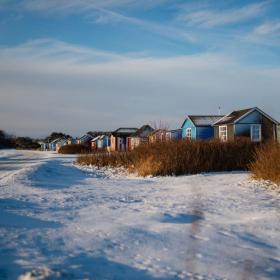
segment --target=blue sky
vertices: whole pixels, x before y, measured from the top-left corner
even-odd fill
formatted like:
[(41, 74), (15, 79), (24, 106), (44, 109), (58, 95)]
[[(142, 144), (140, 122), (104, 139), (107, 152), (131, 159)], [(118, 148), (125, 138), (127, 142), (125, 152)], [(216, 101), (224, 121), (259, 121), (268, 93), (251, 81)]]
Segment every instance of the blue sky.
[(151, 1), (131, 0), (18, 0), (0, 0), (0, 126), (9, 132), (22, 135), (43, 136), (54, 130), (61, 130), (77, 136), (85, 131), (99, 129), (114, 129), (120, 126), (139, 126), (143, 123), (154, 121), (163, 121), (173, 128), (180, 126), (186, 114), (216, 113), (220, 105), (224, 114), (236, 109), (254, 106), (258, 106), (280, 120), (279, 104), (280, 100), (280, 1), (275, 0), (259, 1), (230, 0), (218, 1), (192, 1), (158, 0)]

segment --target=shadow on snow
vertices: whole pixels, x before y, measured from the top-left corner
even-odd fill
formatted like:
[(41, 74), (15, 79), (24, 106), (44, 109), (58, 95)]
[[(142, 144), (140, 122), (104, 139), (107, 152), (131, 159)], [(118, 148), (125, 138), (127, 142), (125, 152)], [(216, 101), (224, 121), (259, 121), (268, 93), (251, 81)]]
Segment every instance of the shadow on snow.
[(28, 179), (32, 182), (32, 186), (37, 187), (52, 189), (56, 189), (67, 188), (76, 185), (80, 184), (86, 179), (91, 177), (89, 172), (79, 169), (74, 166), (68, 163), (64, 163), (58, 159), (49, 161), (41, 165), (36, 169), (30, 173), (29, 172)]
[(204, 218), (200, 215), (194, 214), (185, 214), (181, 213), (176, 215), (170, 215), (172, 214), (165, 213), (162, 219), (161, 218), (161, 222), (165, 223), (182, 224), (191, 224), (198, 221), (203, 219)]

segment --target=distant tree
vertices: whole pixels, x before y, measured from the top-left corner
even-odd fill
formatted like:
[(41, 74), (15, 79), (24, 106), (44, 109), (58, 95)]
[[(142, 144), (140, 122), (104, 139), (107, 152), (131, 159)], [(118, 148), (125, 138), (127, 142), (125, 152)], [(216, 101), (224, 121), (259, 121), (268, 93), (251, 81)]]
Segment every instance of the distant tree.
[(7, 148), (14, 148), (14, 145), (13, 138), (5, 133), (3, 130), (0, 130), (0, 149)]
[(0, 140), (4, 139), (5, 138), (5, 134), (3, 130), (0, 130)]
[(52, 132), (49, 136), (45, 138), (45, 140), (50, 142), (54, 140), (60, 138), (64, 138), (62, 137), (66, 138), (70, 138), (71, 136), (61, 132)]
[(18, 149), (36, 149), (40, 148), (40, 145), (34, 140), (28, 137), (17, 137), (14, 139), (15, 147)]

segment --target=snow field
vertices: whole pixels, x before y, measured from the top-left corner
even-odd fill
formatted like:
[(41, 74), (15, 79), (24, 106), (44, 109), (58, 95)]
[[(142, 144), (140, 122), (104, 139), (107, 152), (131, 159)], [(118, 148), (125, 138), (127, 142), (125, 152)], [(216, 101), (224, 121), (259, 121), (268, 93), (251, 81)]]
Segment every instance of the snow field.
[(74, 157), (38, 152), (0, 151), (0, 279), (159, 279), (280, 279), (280, 194), (258, 186), (247, 173), (234, 173), (204, 174), (192, 176), (157, 178), (141, 178), (114, 173), (109, 170), (81, 169), (73, 165)]

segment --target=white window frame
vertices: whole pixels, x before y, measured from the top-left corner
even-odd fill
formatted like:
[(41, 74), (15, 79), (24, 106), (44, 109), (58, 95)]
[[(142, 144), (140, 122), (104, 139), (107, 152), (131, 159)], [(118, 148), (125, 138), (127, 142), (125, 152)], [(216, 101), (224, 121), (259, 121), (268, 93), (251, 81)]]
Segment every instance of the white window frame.
[[(222, 125), (224, 126), (219, 126), (219, 139), (224, 142), (226, 142), (228, 139), (228, 130), (227, 125)], [(222, 135), (221, 135), (223, 131), (224, 134)], [(222, 129), (223, 129), (225, 130), (222, 131)]]
[(186, 138), (191, 140), (192, 138), (192, 128), (187, 128), (186, 131)]
[[(250, 128), (250, 133), (251, 141), (254, 142), (261, 142), (262, 140), (262, 133), (261, 124), (252, 124)], [(257, 132), (259, 132), (258, 139), (254, 139), (253, 130), (257, 127), (259, 131)]]

